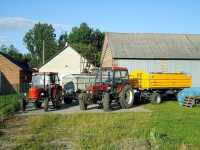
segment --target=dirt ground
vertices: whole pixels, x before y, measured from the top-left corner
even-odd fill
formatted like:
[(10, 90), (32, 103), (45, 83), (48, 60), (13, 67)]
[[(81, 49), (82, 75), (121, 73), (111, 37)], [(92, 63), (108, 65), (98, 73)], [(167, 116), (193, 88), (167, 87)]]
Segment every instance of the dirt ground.
[[(90, 105), (88, 106), (88, 110), (84, 111), (81, 111), (79, 106), (77, 102), (73, 102), (73, 104), (67, 104), (69, 105), (63, 104), (62, 104), (61, 108), (57, 109), (56, 110), (52, 108), (51, 103), (48, 112), (46, 112), (42, 109), (35, 109), (32, 107), (28, 107), (26, 111), (24, 112), (20, 112), (15, 115), (18, 116), (35, 115), (40, 115), (49, 113), (60, 114), (80, 113), (102, 113), (104, 112), (102, 108), (98, 108), (100, 107), (97, 105)], [(145, 108), (141, 105), (132, 107), (133, 108), (127, 109), (122, 109), (117, 105), (113, 104), (112, 109), (110, 112), (114, 113), (121, 112), (151, 112), (151, 111)]]

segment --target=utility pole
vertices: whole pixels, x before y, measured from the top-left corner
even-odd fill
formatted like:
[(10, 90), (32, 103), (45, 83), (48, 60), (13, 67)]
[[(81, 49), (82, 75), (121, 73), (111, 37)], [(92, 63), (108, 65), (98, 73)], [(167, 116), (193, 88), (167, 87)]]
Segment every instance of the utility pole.
[(45, 41), (43, 39), (43, 65), (45, 62)]

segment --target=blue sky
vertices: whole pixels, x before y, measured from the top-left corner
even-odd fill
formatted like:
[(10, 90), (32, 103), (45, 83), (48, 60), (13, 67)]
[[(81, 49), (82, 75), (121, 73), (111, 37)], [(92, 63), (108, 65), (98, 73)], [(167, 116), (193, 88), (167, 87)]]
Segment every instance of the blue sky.
[(116, 32), (126, 32), (149, 33), (183, 33), (200, 34), (200, 0), (124, 0), (0, 0), (0, 44), (7, 44), (5, 45), (13, 44), (22, 52), (27, 52), (26, 48), (23, 44), (22, 40), (25, 33), (29, 29), (36, 23), (40, 21), (41, 22), (51, 23), (55, 27), (57, 35), (65, 31), (70, 31), (73, 26), (77, 26), (84, 21), (94, 28), (98, 28), (103, 31)]

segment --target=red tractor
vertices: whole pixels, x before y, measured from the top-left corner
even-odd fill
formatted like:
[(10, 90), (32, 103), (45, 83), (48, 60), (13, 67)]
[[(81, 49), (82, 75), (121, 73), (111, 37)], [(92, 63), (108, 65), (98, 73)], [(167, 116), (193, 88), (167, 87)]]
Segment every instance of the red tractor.
[(98, 71), (96, 76), (95, 83), (92, 85), (88, 86), (84, 92), (80, 94), (79, 98), (80, 108), (82, 110), (87, 110), (87, 106), (91, 104), (99, 104), (99, 105), (103, 106), (104, 111), (108, 111), (111, 110), (111, 103), (114, 101), (120, 104), (121, 108), (125, 109), (133, 106), (134, 98), (134, 93), (129, 83), (128, 69), (124, 67), (112, 67), (108, 68), (102, 68)]
[(29, 88), (27, 97), (23, 99), (23, 104), (22, 102), (23, 110), (27, 109), (26, 108), (26, 105), (29, 103), (34, 103), (36, 108), (41, 108), (43, 102), (44, 104), (44, 110), (47, 111), (49, 102), (50, 100), (52, 103), (54, 108), (58, 108), (62, 102), (62, 88), (59, 83), (58, 73), (48, 72), (41, 72), (37, 73), (33, 73), (32, 77), (32, 81)]

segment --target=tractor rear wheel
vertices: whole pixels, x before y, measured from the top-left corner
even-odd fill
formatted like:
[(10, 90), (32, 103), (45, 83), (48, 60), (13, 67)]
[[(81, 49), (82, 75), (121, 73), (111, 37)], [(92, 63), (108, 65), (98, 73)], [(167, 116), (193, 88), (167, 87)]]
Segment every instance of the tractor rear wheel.
[(79, 100), (80, 110), (87, 110), (87, 104), (88, 94), (86, 93), (81, 93), (79, 96)]
[(105, 111), (109, 111), (111, 109), (110, 102), (110, 95), (107, 93), (106, 92), (103, 96), (102, 100), (103, 104), (103, 110)]
[(162, 100), (161, 95), (158, 93), (154, 93), (150, 96), (150, 100), (152, 104), (160, 104)]
[(126, 109), (132, 107), (134, 102), (134, 93), (131, 86), (130, 85), (126, 85), (121, 92), (119, 96), (119, 98), (120, 104), (123, 109)]

